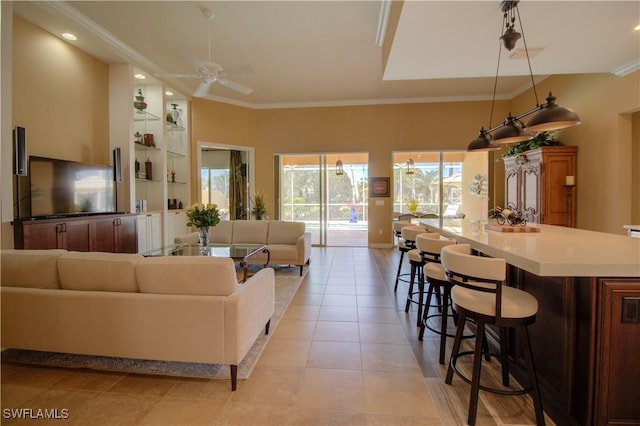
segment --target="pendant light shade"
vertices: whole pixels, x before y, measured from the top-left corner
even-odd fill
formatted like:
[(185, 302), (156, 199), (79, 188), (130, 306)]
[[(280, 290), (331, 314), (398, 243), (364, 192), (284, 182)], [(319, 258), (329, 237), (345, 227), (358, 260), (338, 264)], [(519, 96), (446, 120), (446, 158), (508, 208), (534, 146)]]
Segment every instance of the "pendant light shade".
[(530, 140), (533, 136), (527, 129), (523, 128), (522, 123), (516, 120), (513, 116), (509, 115), (501, 128), (496, 131), (493, 136), (493, 144), (505, 144), (516, 143)]
[(556, 98), (550, 92), (541, 110), (534, 115), (528, 122), (526, 128), (530, 131), (540, 132), (541, 131), (549, 131), (562, 129), (575, 126), (581, 124), (581, 121), (578, 115), (573, 111), (567, 108), (559, 106), (555, 102)]
[(480, 131), (478, 137), (471, 142), (467, 147), (467, 151), (493, 151), (501, 149), (499, 146), (492, 144), (491, 137), (483, 127)]
[(344, 173), (344, 168), (343, 163), (341, 160), (337, 160), (336, 163), (336, 175), (343, 175)]

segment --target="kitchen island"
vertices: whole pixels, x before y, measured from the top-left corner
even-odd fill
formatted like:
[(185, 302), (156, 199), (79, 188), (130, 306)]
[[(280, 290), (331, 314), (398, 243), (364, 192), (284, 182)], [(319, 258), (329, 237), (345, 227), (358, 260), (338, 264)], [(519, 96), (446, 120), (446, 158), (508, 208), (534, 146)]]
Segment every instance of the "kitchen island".
[[(508, 274), (509, 284), (535, 295), (540, 305), (537, 320), (530, 330), (545, 412), (558, 424), (566, 425), (640, 424), (640, 398), (638, 388), (640, 381), (640, 240), (626, 236), (549, 225), (531, 224), (526, 226), (539, 228), (537, 232), (502, 232), (485, 229), (486, 222), (468, 219), (443, 219), (420, 220), (431, 231), (470, 245), (474, 250), (487, 256), (504, 258), (509, 265)], [(510, 355), (518, 359), (520, 353), (518, 341), (514, 336), (509, 345)]]

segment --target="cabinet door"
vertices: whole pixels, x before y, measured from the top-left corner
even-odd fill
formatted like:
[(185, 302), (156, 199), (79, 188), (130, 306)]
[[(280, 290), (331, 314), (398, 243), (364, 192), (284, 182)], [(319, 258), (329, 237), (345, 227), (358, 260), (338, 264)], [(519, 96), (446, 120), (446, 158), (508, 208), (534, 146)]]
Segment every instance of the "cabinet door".
[(159, 213), (157, 214), (153, 214), (148, 217), (147, 228), (147, 240), (151, 250), (158, 249), (162, 248), (162, 217)]
[(118, 217), (115, 226), (115, 239), (116, 243), (115, 250), (118, 253), (137, 253), (137, 235), (136, 231), (137, 225), (136, 217), (132, 216)]
[(182, 211), (177, 211), (175, 212), (169, 212), (167, 215), (168, 226), (167, 241), (167, 245), (174, 244), (175, 238), (186, 234), (189, 232), (189, 228), (186, 226), (187, 220), (186, 212)]
[(505, 207), (507, 207), (511, 204), (517, 208), (521, 208), (520, 203), (520, 174), (521, 176), (520, 168), (513, 159), (505, 159)]
[(148, 232), (147, 227), (147, 215), (136, 215), (137, 231), (137, 241), (138, 253), (145, 253), (151, 249), (147, 243), (147, 236)]
[(22, 228), (22, 238), (17, 239), (15, 243), (16, 248), (31, 249), (49, 249), (62, 248), (59, 245), (59, 231), (63, 224), (53, 223), (23, 223), (20, 225)]
[(522, 170), (522, 180), (521, 205), (522, 213), (528, 222), (541, 223), (541, 216), (540, 193), (541, 189), (540, 162), (536, 162), (532, 164), (528, 163)]
[(640, 420), (640, 407), (637, 391), (640, 374), (640, 363), (638, 363), (638, 354), (640, 350), (640, 321), (638, 321), (638, 302), (640, 298), (640, 279), (603, 279), (601, 283), (600, 318), (598, 334), (598, 357), (596, 363), (596, 374), (595, 393), (596, 399), (594, 424), (607, 425), (637, 424)]
[(80, 251), (85, 252), (90, 251), (90, 237), (89, 222), (85, 220), (80, 220), (78, 221), (69, 221), (64, 223), (62, 235), (63, 241), (63, 248), (72, 251)]
[(111, 218), (97, 219), (91, 222), (91, 226), (90, 251), (103, 252), (115, 252), (116, 245), (115, 238), (115, 233), (114, 229), (116, 218), (109, 217)]

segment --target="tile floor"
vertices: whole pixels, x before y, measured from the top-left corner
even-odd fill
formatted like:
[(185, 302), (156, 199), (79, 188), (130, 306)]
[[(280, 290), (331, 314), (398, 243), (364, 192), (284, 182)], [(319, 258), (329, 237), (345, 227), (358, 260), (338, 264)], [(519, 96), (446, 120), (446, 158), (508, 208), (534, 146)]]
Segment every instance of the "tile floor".
[[(69, 419), (54, 421), (31, 420), (32, 424), (109, 425), (448, 425), (466, 424), (469, 386), (457, 378), (452, 387), (443, 383), (445, 368), (437, 363), (438, 338), (427, 332), (424, 342), (417, 342), (415, 306), (409, 314), (404, 313), (407, 285), (401, 283), (397, 294), (393, 294), (393, 280), (398, 261), (397, 250), (356, 248), (314, 248), (310, 269), (248, 380), (239, 382), (237, 391), (231, 393), (228, 380), (191, 379), (21, 366), (3, 363), (1, 374), (1, 408), (68, 409)], [(482, 393), (477, 425), (535, 424), (530, 397), (504, 397)], [(31, 422), (5, 418), (3, 410), (2, 424), (27, 424)]]

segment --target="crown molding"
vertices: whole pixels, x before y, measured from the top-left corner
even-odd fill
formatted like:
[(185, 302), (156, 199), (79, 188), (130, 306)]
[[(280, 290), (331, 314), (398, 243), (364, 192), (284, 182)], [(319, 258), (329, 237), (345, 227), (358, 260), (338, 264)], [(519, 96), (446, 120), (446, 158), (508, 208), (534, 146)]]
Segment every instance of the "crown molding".
[(637, 59), (627, 64), (613, 70), (610, 72), (617, 76), (622, 77), (632, 73), (639, 70), (640, 68), (640, 59)]

